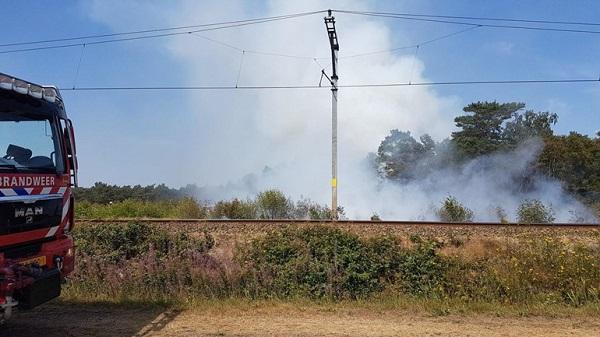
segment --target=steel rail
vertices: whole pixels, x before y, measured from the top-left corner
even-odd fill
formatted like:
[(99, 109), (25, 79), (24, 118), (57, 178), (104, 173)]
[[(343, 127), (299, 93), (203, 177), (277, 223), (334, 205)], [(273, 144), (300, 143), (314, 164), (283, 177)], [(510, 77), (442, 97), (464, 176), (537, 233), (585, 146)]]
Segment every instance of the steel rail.
[(413, 226), (466, 227), (502, 227), (525, 228), (572, 228), (593, 229), (600, 230), (600, 223), (533, 223), (529, 224), (513, 223), (481, 222), (452, 222), (430, 221), (383, 220), (379, 221), (375, 220), (339, 220), (335, 221), (327, 220), (311, 220), (303, 219), (299, 220), (283, 219), (184, 219), (162, 218), (120, 218), (116, 219), (76, 219), (77, 222), (90, 223), (118, 223), (137, 222), (160, 223), (187, 223), (226, 224), (230, 223), (243, 224), (312, 224), (330, 224), (351, 225), (355, 224), (372, 225)]

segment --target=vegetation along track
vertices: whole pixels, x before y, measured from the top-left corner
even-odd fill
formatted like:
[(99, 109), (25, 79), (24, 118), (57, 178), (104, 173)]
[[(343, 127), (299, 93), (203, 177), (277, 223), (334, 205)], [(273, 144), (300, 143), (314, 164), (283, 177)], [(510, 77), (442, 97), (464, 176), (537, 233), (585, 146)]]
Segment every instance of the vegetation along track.
[(352, 220), (327, 221), (319, 220), (272, 220), (258, 219), (240, 220), (192, 219), (81, 219), (77, 222), (83, 226), (87, 224), (118, 223), (126, 224), (131, 222), (150, 223), (157, 226), (171, 228), (176, 231), (197, 232), (207, 232), (222, 240), (245, 241), (250, 238), (288, 226), (304, 227), (318, 225), (327, 225), (351, 232), (363, 237), (367, 237), (383, 235), (392, 235), (407, 239), (415, 235), (440, 239), (444, 241), (457, 239), (464, 240), (469, 240), (477, 238), (484, 239), (502, 240), (507, 238), (526, 237), (558, 236), (573, 241), (597, 242), (600, 237), (600, 224), (565, 223), (545, 224), (490, 223), (482, 222), (459, 222), (449, 223), (429, 221), (386, 221)]
[(206, 224), (257, 224), (276, 225), (299, 224), (332, 224), (342, 226), (356, 225), (377, 226), (396, 226), (400, 227), (413, 226), (431, 226), (454, 227), (462, 227), (466, 226), (473, 227), (519, 228), (527, 228), (531, 229), (540, 228), (568, 228), (594, 230), (600, 230), (600, 223), (537, 223), (531, 224), (509, 223), (483, 222), (450, 222), (428, 221), (403, 221), (355, 220), (339, 220), (335, 221), (325, 220), (302, 220), (280, 219), (180, 219), (158, 218), (120, 218), (116, 219), (79, 219), (78, 221), (84, 223), (120, 223), (135, 222), (162, 223)]

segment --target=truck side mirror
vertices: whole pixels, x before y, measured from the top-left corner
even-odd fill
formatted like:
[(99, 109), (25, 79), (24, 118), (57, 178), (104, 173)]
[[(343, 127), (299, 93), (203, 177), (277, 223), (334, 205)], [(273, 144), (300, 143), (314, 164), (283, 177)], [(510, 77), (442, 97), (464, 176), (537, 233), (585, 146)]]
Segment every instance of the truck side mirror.
[(68, 159), (71, 172), (69, 172), (73, 179), (73, 184), (76, 188), (78, 185), (78, 163), (76, 151), (75, 139), (75, 135), (73, 126), (71, 120), (65, 120), (66, 126), (63, 133), (65, 138), (67, 154), (67, 159)]

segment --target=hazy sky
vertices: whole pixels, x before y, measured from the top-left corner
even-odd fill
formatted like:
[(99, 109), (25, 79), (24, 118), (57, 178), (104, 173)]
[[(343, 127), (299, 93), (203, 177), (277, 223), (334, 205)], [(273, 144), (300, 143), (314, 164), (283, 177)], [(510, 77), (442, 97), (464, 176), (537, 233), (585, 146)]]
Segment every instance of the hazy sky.
[[(234, 182), (249, 173), (259, 173), (267, 165), (277, 170), (279, 186), (307, 195), (328, 194), (330, 142), (330, 93), (326, 90), (271, 91), (63, 92), (67, 109), (76, 126), (82, 185), (89, 185), (96, 181), (123, 184), (166, 183), (173, 186), (195, 183), (201, 185)], [(317, 57), (328, 56), (328, 46), (322, 14), (309, 17), (191, 35), (85, 46), (78, 75), (77, 65), (82, 53), (82, 47), (4, 54), (0, 54), (0, 71), (40, 83), (67, 86), (234, 85), (239, 74), (239, 85), (318, 84), (321, 68), (312, 60), (244, 53), (243, 67), (239, 73), (241, 51), (204, 39), (209, 38), (246, 50)], [(361, 10), (599, 22), (600, 3), (591, 1), (320, 1), (99, 1), (42, 1), (2, 1), (2, 32), (0, 43), (7, 43), (259, 17), (325, 9), (330, 7)], [(475, 80), (591, 78), (600, 77), (600, 34), (578, 34), (480, 28), (421, 47), (415, 59), (414, 48), (340, 61), (340, 83)], [(600, 83), (576, 84), (456, 86), (341, 90), (340, 95), (340, 177), (367, 155), (392, 128), (407, 129), (418, 135), (427, 132), (440, 141), (452, 131), (452, 120), (467, 103), (480, 100), (523, 101), (534, 110), (550, 110), (559, 114), (558, 133), (574, 130), (591, 135), (600, 130)], [(342, 57), (358, 53), (383, 50), (415, 44), (465, 28), (441, 23), (406, 21), (336, 14)], [(600, 26), (584, 28), (600, 31)]]

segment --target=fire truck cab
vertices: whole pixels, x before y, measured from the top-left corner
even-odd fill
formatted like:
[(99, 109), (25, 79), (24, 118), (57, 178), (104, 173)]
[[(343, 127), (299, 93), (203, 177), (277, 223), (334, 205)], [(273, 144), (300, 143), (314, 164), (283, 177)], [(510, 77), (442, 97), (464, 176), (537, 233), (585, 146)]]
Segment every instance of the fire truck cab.
[(59, 296), (64, 278), (74, 270), (74, 244), (70, 232), (73, 228), (74, 206), (71, 188), (77, 184), (77, 161), (73, 127), (65, 112), (63, 101), (57, 88), (35, 84), (0, 73), (0, 324), (9, 318), (13, 309), (29, 309)]

